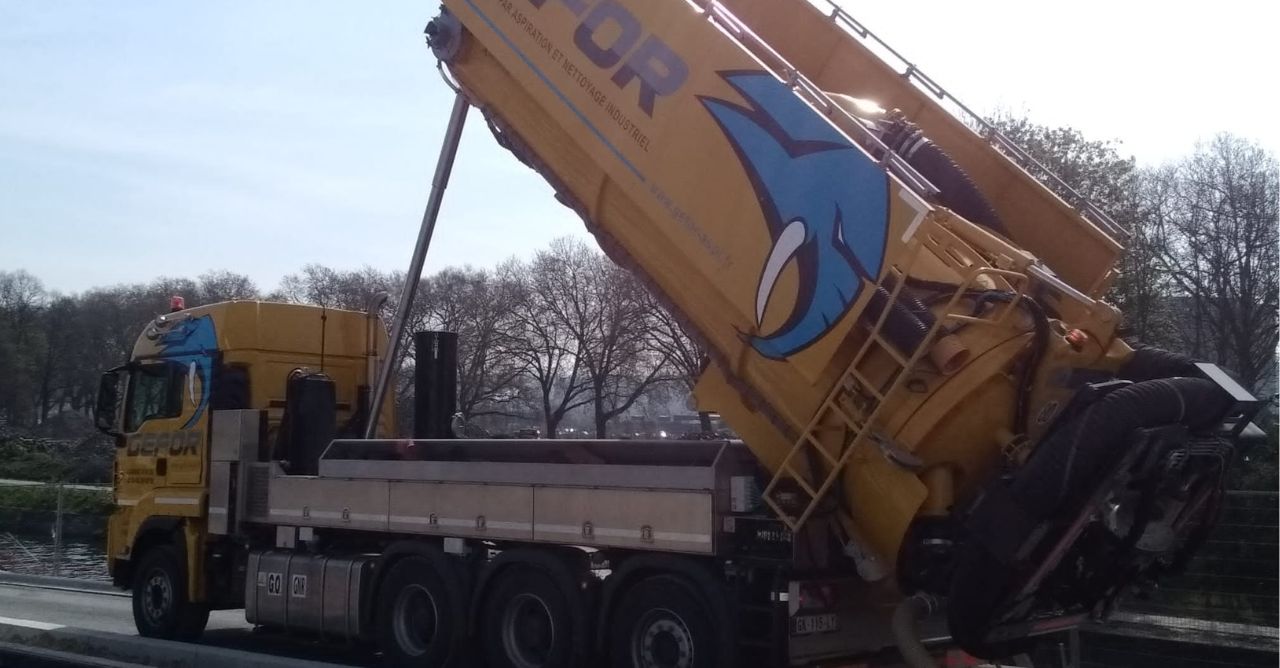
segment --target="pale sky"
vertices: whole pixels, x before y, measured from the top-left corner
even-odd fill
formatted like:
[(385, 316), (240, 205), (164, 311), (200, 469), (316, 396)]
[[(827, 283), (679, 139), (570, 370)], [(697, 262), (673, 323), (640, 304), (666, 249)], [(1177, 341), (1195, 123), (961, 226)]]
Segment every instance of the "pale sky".
[[(306, 263), (402, 270), (408, 263), (451, 101), (420, 34), (438, 2), (189, 2), (0, 0), (0, 270), (26, 269), (60, 292), (224, 269), (248, 274), (265, 290)], [(1075, 126), (1094, 139), (1120, 139), (1141, 164), (1157, 164), (1191, 152), (1196, 141), (1226, 129), (1280, 152), (1275, 28), (1280, 22), (1280, 2), (1238, 0), (1198, 3), (1079, 0), (1065, 4), (1021, 0), (880, 2), (842, 1), (848, 10), (972, 108), (984, 114), (1000, 108), (1023, 112), (1042, 124)], [(538, 177), (495, 145), (477, 113), (471, 115), (426, 271), (452, 264), (491, 265), (511, 255), (526, 255), (558, 236), (587, 234)]]

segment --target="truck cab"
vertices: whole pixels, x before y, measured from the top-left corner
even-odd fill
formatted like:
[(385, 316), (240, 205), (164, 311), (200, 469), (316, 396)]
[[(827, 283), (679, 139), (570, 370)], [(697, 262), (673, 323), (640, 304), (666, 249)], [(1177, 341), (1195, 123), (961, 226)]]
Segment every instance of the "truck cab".
[[(364, 432), (370, 370), (385, 347), (386, 331), (376, 317), (353, 311), (257, 301), (235, 301), (172, 311), (154, 318), (140, 334), (127, 363), (102, 375), (96, 418), (98, 427), (115, 437), (117, 448), (114, 476), (115, 510), (108, 521), (107, 546), (109, 571), (115, 584), (149, 592), (134, 607), (143, 634), (189, 636), (198, 632), (209, 605), (236, 605), (239, 592), (212, 587), (218, 583), (203, 576), (207, 559), (228, 553), (232, 546), (209, 536), (208, 525), (227, 509), (209, 505), (209, 484), (216, 471), (210, 458), (212, 418), (221, 411), (256, 410), (264, 414), (261, 459), (279, 459), (298, 471), (313, 470), (319, 451), (332, 437)], [(301, 403), (296, 396), (319, 383), (332, 389), (332, 396)], [(392, 407), (387, 407), (380, 428), (393, 424)], [(186, 606), (195, 612), (170, 614)]]

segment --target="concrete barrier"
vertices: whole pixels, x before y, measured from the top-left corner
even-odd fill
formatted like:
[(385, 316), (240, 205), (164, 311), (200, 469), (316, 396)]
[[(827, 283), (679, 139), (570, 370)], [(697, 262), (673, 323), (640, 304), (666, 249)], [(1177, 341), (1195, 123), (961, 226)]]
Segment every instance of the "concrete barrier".
[(128, 596), (128, 593), (116, 588), (107, 582), (83, 579), (25, 574), (0, 570), (0, 584), (83, 592), (87, 592), (123, 596)]
[(340, 668), (339, 664), (300, 660), (196, 644), (167, 641), (67, 627), (59, 625), (0, 618), (0, 642), (56, 652), (64, 661), (71, 657), (81, 657), (84, 661), (75, 665), (102, 666), (101, 660), (127, 665), (134, 664), (165, 668)]
[(138, 668), (141, 664), (127, 663), (94, 657), (86, 657), (70, 653), (4, 642), (0, 642), (0, 666), (21, 666), (25, 668)]

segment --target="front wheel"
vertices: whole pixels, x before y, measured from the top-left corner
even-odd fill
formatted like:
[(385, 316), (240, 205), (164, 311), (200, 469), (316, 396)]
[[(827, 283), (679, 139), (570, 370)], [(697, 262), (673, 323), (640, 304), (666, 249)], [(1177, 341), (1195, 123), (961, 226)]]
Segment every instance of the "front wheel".
[(187, 596), (186, 571), (179, 550), (174, 545), (162, 545), (151, 548), (144, 553), (134, 573), (132, 588), (132, 605), (135, 624), (139, 634), (145, 637), (176, 640), (195, 640), (201, 635), (207, 623), (209, 612), (207, 605), (189, 601)]

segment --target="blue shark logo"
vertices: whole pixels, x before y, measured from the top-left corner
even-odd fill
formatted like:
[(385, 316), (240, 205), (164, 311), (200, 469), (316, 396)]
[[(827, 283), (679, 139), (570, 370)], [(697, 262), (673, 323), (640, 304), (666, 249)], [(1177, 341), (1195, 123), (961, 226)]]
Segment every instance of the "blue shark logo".
[(721, 76), (748, 102), (744, 105), (705, 96), (698, 97), (729, 140), (751, 181), (774, 242), (758, 281), (755, 307), (756, 325), (760, 326), (775, 285), (786, 266), (794, 260), (798, 269), (799, 289), (792, 311), (783, 324), (771, 333), (747, 337), (753, 348), (767, 358), (782, 359), (797, 353), (821, 338), (846, 313), (861, 292), (864, 281), (875, 281), (882, 268), (888, 225), (889, 178), (882, 169), (774, 76), (764, 71), (721, 72)]
[(181, 429), (187, 429), (197, 423), (208, 406), (210, 397), (213, 356), (217, 349), (217, 340), (212, 318), (208, 314), (195, 318), (188, 318), (178, 322), (170, 329), (160, 336), (157, 342), (167, 362), (189, 367), (200, 381), (201, 394), (195, 411)]

